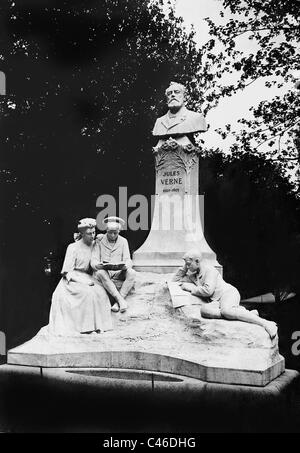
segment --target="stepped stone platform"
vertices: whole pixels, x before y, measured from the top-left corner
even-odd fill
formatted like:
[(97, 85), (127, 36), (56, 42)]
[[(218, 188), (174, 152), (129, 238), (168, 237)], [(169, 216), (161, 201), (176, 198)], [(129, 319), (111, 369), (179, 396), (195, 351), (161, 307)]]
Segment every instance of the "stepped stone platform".
[(81, 367), (131, 369), (170, 373), (195, 378), (205, 382), (228, 384), (238, 384), (263, 387), (283, 373), (285, 369), (283, 357), (278, 353), (278, 339), (271, 341), (268, 335), (262, 327), (236, 321), (201, 319), (199, 304), (195, 305), (191, 302), (187, 305), (174, 308), (167, 281), (172, 277), (168, 274), (138, 273), (138, 280), (132, 294), (128, 296), (128, 309), (126, 313), (113, 313), (114, 330), (102, 334), (80, 335), (69, 337), (50, 336), (47, 332), (47, 327), (43, 328), (34, 338), (22, 345), (8, 351), (8, 364), (51, 368)]

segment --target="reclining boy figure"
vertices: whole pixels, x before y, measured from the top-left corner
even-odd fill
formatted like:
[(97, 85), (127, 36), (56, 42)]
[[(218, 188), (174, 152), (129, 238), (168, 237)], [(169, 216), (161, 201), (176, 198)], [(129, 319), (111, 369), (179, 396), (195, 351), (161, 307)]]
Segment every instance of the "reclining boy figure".
[(277, 334), (277, 326), (275, 322), (269, 321), (259, 317), (257, 310), (248, 311), (245, 307), (240, 306), (240, 294), (238, 290), (230, 284), (225, 282), (219, 272), (212, 266), (204, 263), (201, 252), (197, 251), (190, 251), (183, 256), (184, 266), (177, 271), (172, 280), (178, 282), (182, 289), (191, 293), (192, 295), (200, 297), (205, 302), (201, 307), (201, 313), (202, 317), (219, 319), (224, 318), (230, 320), (237, 320), (262, 326), (268, 333), (272, 340)]

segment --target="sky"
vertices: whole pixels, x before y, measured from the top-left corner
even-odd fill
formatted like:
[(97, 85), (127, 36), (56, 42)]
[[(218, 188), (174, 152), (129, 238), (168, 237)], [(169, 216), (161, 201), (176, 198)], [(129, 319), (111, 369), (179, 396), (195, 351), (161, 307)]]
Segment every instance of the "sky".
[[(217, 108), (209, 112), (206, 119), (210, 125), (210, 130), (205, 134), (204, 138), (208, 147), (219, 147), (226, 152), (232, 142), (230, 138), (223, 140), (214, 130), (218, 128), (224, 128), (225, 124), (229, 123), (238, 128), (237, 120), (241, 118), (250, 118), (249, 108), (254, 105), (258, 105), (261, 100), (270, 100), (277, 95), (282, 95), (292, 87), (286, 85), (280, 89), (275, 87), (269, 88), (265, 87), (263, 80), (258, 80), (244, 90), (232, 97), (221, 101)], [(189, 28), (193, 23), (196, 33), (195, 39), (199, 47), (209, 39), (208, 27), (203, 18), (208, 17), (216, 23), (221, 23), (222, 20), (219, 15), (222, 5), (221, 0), (175, 0), (176, 10), (176, 14), (183, 17), (186, 28)], [(255, 43), (243, 37), (239, 43), (245, 51), (253, 51), (255, 47)], [(231, 17), (227, 13), (224, 20)]]

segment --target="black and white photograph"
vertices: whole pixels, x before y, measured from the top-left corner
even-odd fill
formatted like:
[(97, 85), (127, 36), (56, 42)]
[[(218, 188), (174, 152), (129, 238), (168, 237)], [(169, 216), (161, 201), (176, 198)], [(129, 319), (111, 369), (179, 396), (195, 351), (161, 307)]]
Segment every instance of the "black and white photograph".
[(0, 0), (0, 433), (35, 433), (96, 434), (89, 446), (103, 449), (200, 448), (202, 433), (300, 433), (300, 49), (299, 40), (300, 0)]

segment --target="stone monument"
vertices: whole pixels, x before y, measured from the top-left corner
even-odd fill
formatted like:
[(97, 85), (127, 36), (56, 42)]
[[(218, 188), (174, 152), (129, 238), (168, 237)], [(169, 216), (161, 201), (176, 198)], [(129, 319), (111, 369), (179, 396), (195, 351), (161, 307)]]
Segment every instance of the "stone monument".
[(222, 268), (218, 262), (214, 253), (205, 240), (201, 219), (201, 199), (198, 194), (199, 176), (199, 147), (195, 145), (194, 137), (195, 133), (206, 131), (207, 127), (203, 115), (189, 110), (185, 106), (185, 89), (183, 85), (172, 82), (166, 92), (168, 111), (165, 115), (157, 119), (153, 132), (154, 137), (158, 137), (158, 143), (153, 149), (155, 160), (156, 181), (155, 196), (155, 204), (151, 229), (145, 242), (133, 255), (134, 268), (139, 271), (160, 272), (166, 273), (175, 271), (182, 263), (182, 256), (188, 250), (195, 248), (200, 249), (206, 259), (222, 272)]
[(47, 334), (42, 330), (31, 340), (22, 345), (8, 351), (8, 363), (12, 365), (39, 367), (42, 371), (51, 368), (96, 368), (141, 370), (145, 372), (169, 373), (198, 379), (204, 390), (199, 396), (199, 410), (210, 397), (213, 390), (213, 399), (219, 404), (233, 396), (234, 386), (238, 385), (238, 399), (243, 411), (248, 411), (248, 403), (243, 402), (246, 395), (249, 400), (259, 397), (254, 412), (261, 411), (262, 401), (268, 400), (271, 405), (280, 404), (282, 395), (290, 395), (294, 377), (286, 373), (284, 359), (279, 353), (277, 336), (271, 339), (265, 329), (258, 325), (224, 319), (203, 319), (200, 312), (201, 300), (172, 286), (172, 272), (182, 264), (182, 257), (186, 251), (195, 248), (202, 253), (204, 258), (221, 271), (215, 254), (206, 242), (201, 224), (199, 204), (194, 202), (198, 194), (198, 149), (195, 144), (193, 134), (207, 130), (203, 115), (187, 110), (184, 104), (184, 87), (173, 82), (166, 91), (169, 110), (167, 114), (157, 120), (154, 129), (154, 136), (159, 139), (154, 151), (156, 166), (156, 203), (151, 230), (147, 239), (141, 248), (134, 253), (134, 265), (138, 273), (134, 291), (128, 297), (128, 310), (123, 313), (112, 313), (114, 330), (95, 336), (78, 335), (67, 338)]

